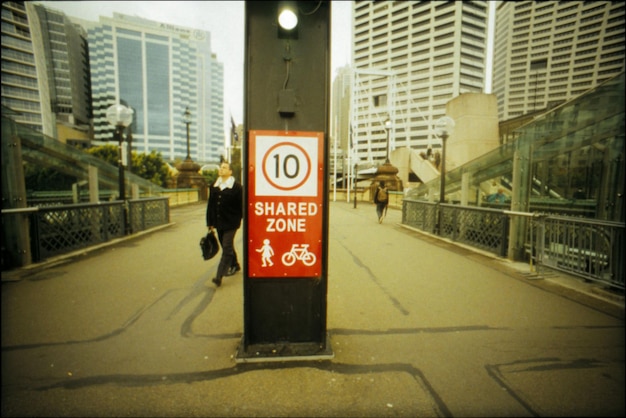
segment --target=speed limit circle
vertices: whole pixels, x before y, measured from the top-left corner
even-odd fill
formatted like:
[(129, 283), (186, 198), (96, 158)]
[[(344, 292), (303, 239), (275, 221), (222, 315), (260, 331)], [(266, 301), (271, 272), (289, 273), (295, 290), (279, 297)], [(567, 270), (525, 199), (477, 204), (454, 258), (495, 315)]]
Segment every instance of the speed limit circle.
[(297, 189), (306, 183), (310, 176), (312, 169), (311, 159), (305, 149), (296, 143), (290, 142), (280, 142), (270, 147), (266, 152), (262, 161), (262, 170), (265, 180), (275, 188), (284, 191), (289, 191)]

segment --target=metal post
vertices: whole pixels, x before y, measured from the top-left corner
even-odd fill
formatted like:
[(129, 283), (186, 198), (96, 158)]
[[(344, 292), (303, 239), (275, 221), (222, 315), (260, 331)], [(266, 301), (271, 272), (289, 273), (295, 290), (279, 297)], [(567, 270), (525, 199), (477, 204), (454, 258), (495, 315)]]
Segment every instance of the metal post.
[(191, 161), (190, 152), (190, 129), (191, 117), (191, 113), (188, 106), (187, 106), (183, 116), (184, 123), (186, 124), (186, 140), (187, 152), (186, 161)]
[(119, 186), (119, 199), (123, 202), (122, 217), (122, 221), (123, 235), (127, 235), (126, 234), (128, 230), (127, 225), (126, 200), (125, 199), (125, 169), (123, 163), (123, 125), (116, 125), (116, 134), (118, 138), (119, 146), (118, 174)]
[[(131, 175), (132, 171), (132, 139), (133, 141), (132, 132), (132, 128), (129, 124), (127, 136), (127, 170)], [(130, 175), (129, 177), (129, 182), (130, 180)]]
[(116, 133), (119, 145), (119, 152), (118, 169), (119, 191), (119, 199), (123, 201), (125, 198), (125, 180), (124, 176), (123, 153), (123, 138), (122, 131), (123, 127), (119, 124), (116, 128)]
[(357, 208), (357, 164), (355, 164), (354, 167), (353, 177), (354, 187), (354, 208)]
[(446, 153), (446, 142), (448, 135), (445, 133), (441, 135), (442, 139), (442, 155), (440, 167), (440, 195), (439, 202), (444, 204), (445, 200), (445, 174), (446, 167), (445, 169)]
[(390, 162), (390, 137), (391, 121), (389, 118), (385, 121), (386, 135), (386, 159), (385, 164), (389, 164)]
[[(313, 11), (304, 0), (291, 2), (275, 1), (261, 2), (245, 1), (245, 109), (246, 145), (244, 149), (247, 176), (244, 189), (244, 262), (244, 318), (242, 344), (237, 353), (237, 362), (265, 361), (269, 358), (298, 356), (303, 359), (328, 358), (333, 355), (326, 328), (328, 238), (329, 133), (328, 129), (330, 104), (329, 89), (316, 86), (330, 86), (330, 69), (328, 59), (330, 48), (330, 2), (319, 2)], [(290, 204), (293, 193), (300, 193), (298, 201), (316, 208), (315, 212), (294, 216), (294, 221), (305, 221), (306, 229), (281, 231), (268, 225), (270, 209), (261, 214), (253, 209), (261, 205), (267, 208)], [(280, 258), (271, 265), (262, 266), (258, 250), (267, 239), (276, 254), (288, 254), (302, 243), (309, 246), (306, 250), (314, 259), (311, 265), (282, 263)], [(286, 5), (293, 5), (291, 27), (284, 26), (279, 16)], [(307, 178), (301, 182), (293, 184), (296, 167)], [(262, 161), (277, 163), (268, 171)]]
[(186, 122), (186, 139), (187, 151), (187, 155), (186, 159), (189, 160), (190, 158), (190, 133), (189, 129), (190, 122)]
[(441, 235), (442, 209), (441, 204), (445, 203), (445, 175), (446, 145), (446, 141), (448, 136), (445, 131), (441, 136), (442, 140), (442, 154), (440, 166), (440, 191), (439, 202), (440, 204), (438, 210), (437, 231), (438, 235)]

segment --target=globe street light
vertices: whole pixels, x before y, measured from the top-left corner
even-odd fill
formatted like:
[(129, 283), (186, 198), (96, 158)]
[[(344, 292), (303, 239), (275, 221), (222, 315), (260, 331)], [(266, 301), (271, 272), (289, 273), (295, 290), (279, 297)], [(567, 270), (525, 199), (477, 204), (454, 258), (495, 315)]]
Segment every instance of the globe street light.
[(190, 132), (191, 114), (189, 110), (189, 107), (187, 107), (183, 115), (184, 122), (186, 125), (186, 133), (187, 155), (186, 160), (191, 161), (190, 152)]
[[(133, 110), (121, 104), (116, 104), (109, 107), (106, 112), (106, 118), (109, 123), (115, 127), (114, 138), (117, 137), (119, 145), (118, 173), (119, 187), (119, 199), (125, 202), (125, 182), (124, 177), (123, 144), (123, 130), (132, 123), (133, 115)], [(124, 208), (123, 217), (124, 233), (126, 233), (127, 227), (127, 223), (126, 208)]]
[[(435, 124), (435, 134), (442, 139), (442, 151), (440, 167), (440, 184), (439, 203), (445, 203), (445, 180), (446, 170), (445, 166), (446, 158), (446, 141), (454, 129), (455, 123), (453, 119), (447, 116), (444, 116), (437, 120)], [(440, 206), (437, 224), (438, 233), (441, 234), (441, 208)]]

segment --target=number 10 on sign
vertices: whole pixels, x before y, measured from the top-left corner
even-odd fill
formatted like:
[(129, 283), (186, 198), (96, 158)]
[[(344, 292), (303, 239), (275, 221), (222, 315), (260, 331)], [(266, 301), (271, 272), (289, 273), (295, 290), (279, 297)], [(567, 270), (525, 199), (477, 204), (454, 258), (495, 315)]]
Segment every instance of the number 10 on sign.
[(318, 147), (320, 139), (314, 136), (291, 136), (257, 135), (255, 145), (255, 164), (256, 168), (255, 183), (257, 196), (317, 196), (318, 190)]

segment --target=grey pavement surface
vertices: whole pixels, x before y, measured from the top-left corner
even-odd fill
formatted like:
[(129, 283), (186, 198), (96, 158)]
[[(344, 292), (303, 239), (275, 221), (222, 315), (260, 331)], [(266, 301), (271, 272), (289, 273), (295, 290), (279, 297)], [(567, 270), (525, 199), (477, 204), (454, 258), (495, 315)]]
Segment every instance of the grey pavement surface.
[[(624, 299), (577, 279), (544, 271), (534, 275), (526, 265), (499, 259), (400, 226), (401, 211), (390, 209), (383, 225), (377, 222), (373, 204), (330, 203), (328, 295), (328, 328), (334, 359), (240, 364), (234, 360), (243, 332), (242, 272), (226, 279), (218, 290), (210, 281), (219, 260), (202, 261), (198, 242), (204, 231), (204, 203), (172, 209), (172, 225), (142, 235), (2, 275), (2, 416), (326, 416), (330, 417), (435, 416), (625, 416), (625, 366)], [(236, 242), (241, 255), (242, 235), (239, 231)]]

